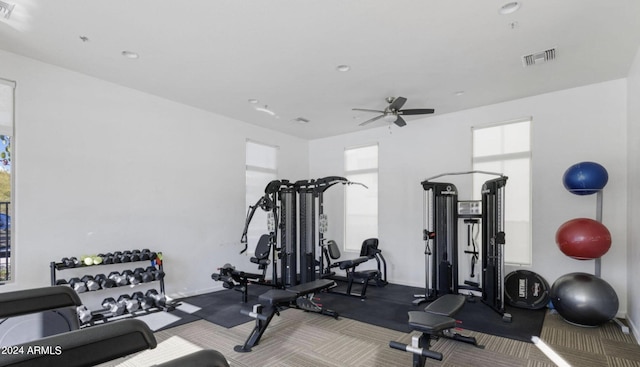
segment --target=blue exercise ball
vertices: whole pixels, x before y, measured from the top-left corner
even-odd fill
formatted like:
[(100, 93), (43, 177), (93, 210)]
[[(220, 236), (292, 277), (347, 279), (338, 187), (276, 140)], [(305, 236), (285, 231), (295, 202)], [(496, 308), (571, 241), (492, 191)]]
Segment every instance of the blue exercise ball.
[(614, 318), (618, 312), (619, 302), (614, 289), (605, 281), (591, 274), (577, 272), (564, 275), (557, 279), (552, 286), (550, 293), (550, 298), (554, 308), (567, 322), (581, 326), (598, 326)]
[(608, 171), (601, 165), (594, 162), (580, 162), (569, 167), (565, 172), (563, 176), (563, 183), (566, 189), (570, 192), (577, 195), (588, 195), (593, 194), (604, 188), (608, 181)]

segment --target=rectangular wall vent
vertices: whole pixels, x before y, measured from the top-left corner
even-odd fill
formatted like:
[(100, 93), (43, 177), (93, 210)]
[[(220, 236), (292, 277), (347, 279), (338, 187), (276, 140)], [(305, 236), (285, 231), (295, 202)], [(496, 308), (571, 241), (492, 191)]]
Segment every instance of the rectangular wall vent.
[(526, 67), (544, 63), (556, 59), (556, 48), (551, 48), (551, 49), (523, 56), (522, 58), (523, 66)]
[(310, 122), (310, 120), (303, 117), (298, 117), (294, 119), (292, 120), (300, 124), (306, 124)]

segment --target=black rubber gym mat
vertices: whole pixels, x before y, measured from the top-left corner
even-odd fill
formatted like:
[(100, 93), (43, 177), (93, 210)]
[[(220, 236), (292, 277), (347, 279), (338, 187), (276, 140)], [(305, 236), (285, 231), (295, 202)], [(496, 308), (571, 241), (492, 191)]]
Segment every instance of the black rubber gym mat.
[(484, 333), (527, 342), (531, 342), (531, 336), (540, 336), (547, 308), (543, 309), (533, 310), (506, 306), (506, 311), (512, 315), (512, 319), (511, 323), (503, 322), (501, 315), (483, 303), (479, 299), (475, 303), (467, 302), (455, 317), (462, 322), (461, 327), (465, 329), (477, 331)]
[(180, 300), (201, 308), (200, 310), (193, 313), (193, 315), (201, 318), (218, 325), (229, 328), (254, 320), (248, 316), (242, 315), (239, 310), (243, 307), (250, 308), (253, 304), (257, 303), (258, 295), (264, 293), (272, 288), (267, 286), (253, 285), (249, 285), (248, 302), (245, 304), (241, 302), (242, 298), (241, 293), (233, 290), (223, 290), (187, 298)]
[[(367, 290), (367, 298), (363, 301), (359, 298), (324, 292), (316, 294), (316, 301), (324, 307), (338, 312), (343, 317), (403, 332), (409, 332), (408, 321), (408, 311), (422, 311), (427, 303), (416, 306), (412, 304), (414, 294), (424, 293), (422, 288), (389, 284), (384, 287), (369, 286)], [(455, 318), (462, 321), (461, 327), (465, 329), (527, 342), (531, 342), (531, 337), (540, 335), (546, 309), (537, 310), (520, 309), (508, 306), (506, 310), (512, 314), (512, 323), (502, 322), (502, 316), (478, 300), (474, 303), (466, 302)], [(240, 309), (257, 303), (258, 295), (272, 289), (266, 286), (252, 285), (249, 288), (249, 297), (246, 305), (241, 302), (241, 294), (232, 290), (225, 290), (183, 299), (186, 302), (202, 308), (193, 315), (224, 327), (230, 328), (254, 320), (240, 313)], [(346, 286), (341, 283), (337, 290), (343, 290)], [(354, 290), (358, 292), (359, 286), (354, 286)]]
[[(407, 311), (423, 311), (427, 303), (416, 306), (412, 305), (413, 295), (423, 293), (424, 289), (393, 284), (389, 284), (385, 287), (369, 286), (367, 290), (367, 298), (363, 301), (358, 298), (329, 293), (322, 293), (317, 295), (324, 307), (335, 310), (343, 317), (403, 332), (409, 332)], [(507, 306), (507, 311), (512, 314), (512, 323), (506, 323), (502, 321), (502, 316), (478, 300), (474, 303), (466, 302), (455, 318), (462, 322), (461, 327), (465, 329), (527, 342), (531, 342), (531, 336), (539, 336), (541, 331), (546, 309), (536, 310), (521, 309)]]

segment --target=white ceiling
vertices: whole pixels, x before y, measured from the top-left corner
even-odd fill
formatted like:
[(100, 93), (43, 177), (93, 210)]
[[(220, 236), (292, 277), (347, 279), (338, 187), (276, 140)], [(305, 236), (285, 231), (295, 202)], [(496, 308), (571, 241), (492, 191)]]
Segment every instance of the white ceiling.
[[(387, 96), (405, 96), (408, 100), (404, 108), (434, 108), (436, 115), (557, 90), (625, 77), (640, 45), (640, 0), (523, 0), (517, 13), (499, 15), (499, 8), (509, 0), (210, 0), (117, 0), (105, 1), (69, 0), (3, 0), (17, 4), (10, 19), (0, 19), (0, 48), (8, 51), (250, 123), (311, 139), (387, 125), (382, 119), (361, 128), (358, 124), (376, 115), (350, 110), (356, 108), (384, 109)], [(521, 56), (556, 47), (557, 60), (532, 67), (523, 67)], [(248, 100), (256, 99), (278, 114), (277, 118), (255, 110)], [(429, 123), (429, 118), (408, 115), (406, 130), (414, 123)], [(140, 54), (137, 60), (127, 59), (120, 54), (126, 49)], [(337, 72), (336, 67), (342, 63), (352, 66), (349, 72)], [(291, 121), (299, 116), (311, 121), (305, 125)]]

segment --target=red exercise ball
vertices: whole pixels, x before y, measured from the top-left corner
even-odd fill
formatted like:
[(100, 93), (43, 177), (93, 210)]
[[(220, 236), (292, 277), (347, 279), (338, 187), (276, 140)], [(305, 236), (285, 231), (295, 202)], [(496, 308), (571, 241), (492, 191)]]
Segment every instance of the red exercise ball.
[(568, 256), (580, 260), (586, 260), (599, 258), (605, 254), (611, 247), (611, 236), (609, 230), (601, 223), (595, 220), (587, 218), (578, 218), (567, 221), (559, 227), (556, 233), (556, 242), (563, 253)]

